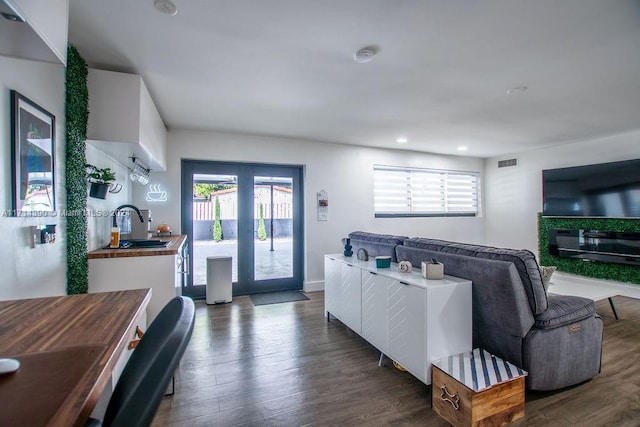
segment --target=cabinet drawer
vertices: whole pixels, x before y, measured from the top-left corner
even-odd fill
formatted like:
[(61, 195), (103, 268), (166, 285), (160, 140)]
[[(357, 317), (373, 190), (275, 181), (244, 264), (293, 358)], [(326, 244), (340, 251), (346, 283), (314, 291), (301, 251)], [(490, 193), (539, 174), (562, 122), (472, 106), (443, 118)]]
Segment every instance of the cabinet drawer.
[(142, 310), (140, 315), (126, 333), (127, 341), (126, 345), (117, 361), (112, 374), (112, 389), (114, 388), (131, 355), (135, 348), (135, 344), (140, 338), (137, 332), (138, 330), (142, 332), (146, 331), (147, 326), (146, 321), (146, 310)]

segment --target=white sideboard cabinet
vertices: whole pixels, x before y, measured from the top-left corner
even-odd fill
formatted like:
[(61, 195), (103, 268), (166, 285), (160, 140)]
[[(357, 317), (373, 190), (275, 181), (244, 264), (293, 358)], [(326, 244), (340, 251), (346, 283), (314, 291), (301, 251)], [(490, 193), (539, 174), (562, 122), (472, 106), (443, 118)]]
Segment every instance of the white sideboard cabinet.
[(325, 255), (325, 311), (329, 320), (334, 317), (359, 334), (384, 354), (404, 367), (411, 373), (426, 384), (431, 384), (431, 362), (448, 355), (472, 350), (472, 308), (471, 281), (446, 275), (443, 280), (428, 280), (423, 278), (419, 272), (400, 273), (395, 263), (389, 268), (377, 269), (374, 261), (360, 261), (355, 258), (338, 255)]

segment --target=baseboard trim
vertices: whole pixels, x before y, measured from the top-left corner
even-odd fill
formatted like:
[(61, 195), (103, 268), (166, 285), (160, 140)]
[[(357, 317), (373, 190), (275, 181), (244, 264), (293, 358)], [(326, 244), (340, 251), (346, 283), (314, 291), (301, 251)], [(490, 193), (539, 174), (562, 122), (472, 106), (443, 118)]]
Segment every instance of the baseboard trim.
[(303, 285), (303, 290), (306, 292), (312, 292), (323, 291), (324, 289), (324, 281), (314, 281), (312, 282), (305, 282)]
[[(640, 285), (613, 281), (609, 280), (591, 278), (583, 276), (580, 276), (564, 272), (555, 272), (554, 276), (558, 275), (564, 280), (572, 281), (577, 283), (581, 283), (610, 288), (619, 291), (619, 295), (636, 299), (640, 299)], [(551, 281), (553, 281), (552, 277)]]

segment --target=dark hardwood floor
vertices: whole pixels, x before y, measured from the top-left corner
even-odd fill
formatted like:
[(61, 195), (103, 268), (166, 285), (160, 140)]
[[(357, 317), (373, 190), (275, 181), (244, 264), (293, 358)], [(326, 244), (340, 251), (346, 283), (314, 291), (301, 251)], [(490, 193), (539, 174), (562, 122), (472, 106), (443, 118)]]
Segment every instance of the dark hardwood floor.
[[(448, 426), (431, 410), (430, 388), (407, 373), (395, 369), (389, 361), (382, 368), (377, 365), (379, 352), (337, 320), (327, 322), (324, 313), (324, 293), (308, 293), (311, 300), (254, 307), (248, 297), (235, 298), (231, 304), (212, 307), (198, 301), (194, 334), (177, 373), (175, 395), (164, 399), (154, 421), (153, 426), (207, 426), (264, 425), (268, 426), (337, 425), (361, 425)], [(581, 385), (555, 392), (527, 392), (525, 419), (512, 424), (518, 426), (640, 426), (640, 301), (623, 297), (615, 297), (621, 321), (616, 321), (606, 300), (597, 303), (597, 309), (604, 322), (603, 369), (597, 377)]]

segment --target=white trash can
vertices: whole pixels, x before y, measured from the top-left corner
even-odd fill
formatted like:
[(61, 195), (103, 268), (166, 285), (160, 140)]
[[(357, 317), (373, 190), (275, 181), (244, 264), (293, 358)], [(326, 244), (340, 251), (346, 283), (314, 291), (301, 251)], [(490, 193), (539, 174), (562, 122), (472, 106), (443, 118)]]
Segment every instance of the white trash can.
[(207, 304), (217, 304), (232, 302), (232, 257), (220, 256), (207, 257), (207, 270), (206, 301)]

